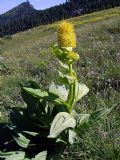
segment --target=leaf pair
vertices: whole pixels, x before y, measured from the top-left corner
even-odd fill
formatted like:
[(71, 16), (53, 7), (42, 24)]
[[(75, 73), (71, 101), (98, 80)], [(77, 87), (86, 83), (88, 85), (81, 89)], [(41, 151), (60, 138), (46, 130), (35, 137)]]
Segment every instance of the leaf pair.
[(23, 89), (30, 94), (40, 99), (44, 99), (44, 100), (49, 102), (53, 104), (60, 105), (66, 105), (67, 107), (67, 103), (63, 100), (65, 99), (60, 98), (59, 95), (48, 91), (42, 91), (41, 89), (37, 89), (29, 88), (24, 87)]
[[(30, 160), (29, 158), (25, 158), (25, 152), (21, 151), (12, 151), (14, 152), (0, 153), (0, 157), (3, 158), (5, 158), (5, 160)], [(38, 154), (33, 158), (31, 158), (31, 160), (46, 160), (47, 155), (47, 151), (42, 151), (44, 152), (41, 152)]]
[(51, 138), (56, 138), (64, 131), (69, 128), (74, 128), (76, 125), (76, 121), (69, 113), (63, 112), (61, 112), (57, 114), (53, 121), (50, 129), (50, 133), (48, 137)]

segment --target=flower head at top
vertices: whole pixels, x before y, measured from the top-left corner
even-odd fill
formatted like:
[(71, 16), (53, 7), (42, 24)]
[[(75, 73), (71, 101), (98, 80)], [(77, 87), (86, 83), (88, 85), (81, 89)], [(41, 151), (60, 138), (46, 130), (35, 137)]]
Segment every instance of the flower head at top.
[(64, 22), (61, 22), (58, 26), (58, 32), (57, 30), (58, 36), (58, 43), (59, 47), (62, 47), (65, 48), (63, 47), (68, 48), (75, 48), (76, 46), (76, 36), (75, 32), (74, 27), (71, 23), (63, 21)]

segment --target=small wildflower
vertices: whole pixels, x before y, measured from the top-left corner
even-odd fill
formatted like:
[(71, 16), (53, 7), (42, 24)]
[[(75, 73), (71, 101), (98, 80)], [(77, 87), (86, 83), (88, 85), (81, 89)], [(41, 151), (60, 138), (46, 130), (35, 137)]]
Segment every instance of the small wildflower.
[(76, 36), (74, 28), (72, 24), (68, 22), (63, 21), (63, 22), (60, 23), (58, 27), (58, 43), (60, 47), (67, 47), (70, 48), (68, 47), (75, 48), (76, 46)]

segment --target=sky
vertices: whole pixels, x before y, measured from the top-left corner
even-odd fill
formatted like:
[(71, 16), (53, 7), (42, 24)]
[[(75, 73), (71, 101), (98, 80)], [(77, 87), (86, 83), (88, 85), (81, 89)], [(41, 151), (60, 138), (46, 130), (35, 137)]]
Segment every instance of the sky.
[[(34, 8), (39, 10), (51, 7), (52, 6), (65, 2), (67, 0), (29, 0), (30, 2), (34, 7)], [(25, 0), (0, 0), (0, 14), (2, 14), (16, 6), (22, 3), (23, 2), (27, 1)]]

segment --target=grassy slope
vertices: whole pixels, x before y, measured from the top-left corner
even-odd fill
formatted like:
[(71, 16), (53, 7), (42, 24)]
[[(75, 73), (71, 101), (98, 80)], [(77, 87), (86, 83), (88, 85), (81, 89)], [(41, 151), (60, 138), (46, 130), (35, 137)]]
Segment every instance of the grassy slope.
[[(109, 107), (116, 103), (118, 103), (120, 98), (119, 87), (120, 89), (120, 7), (115, 8), (90, 14), (79, 17), (73, 18), (68, 20), (75, 24), (78, 40), (78, 46), (76, 49), (80, 55), (80, 59), (75, 66), (81, 81), (85, 82), (90, 88), (90, 92), (88, 96), (82, 100), (78, 106), (83, 106), (77, 109), (85, 112), (97, 109), (103, 107)], [(57, 81), (56, 71), (54, 69), (56, 64), (56, 60), (50, 53), (48, 48), (51, 43), (56, 42), (56, 24), (44, 26), (40, 26), (31, 30), (14, 35), (0, 40), (0, 53), (3, 58), (2, 62), (8, 67), (2, 71), (1, 81), (2, 99), (2, 103), (0, 110), (5, 114), (2, 120), (4, 120), (6, 116), (5, 108), (9, 108), (9, 106), (14, 105), (22, 105), (19, 90), (19, 83), (25, 83), (26, 80), (35, 80), (39, 83), (44, 84), (47, 86), (52, 78)], [(72, 148), (73, 149), (68, 149), (70, 153), (70, 156), (66, 156), (66, 159), (70, 159), (93, 160), (120, 160), (120, 120), (119, 116), (120, 112), (119, 105), (114, 112), (103, 121), (98, 125), (98, 124), (87, 133), (86, 133), (81, 141), (81, 137)]]

